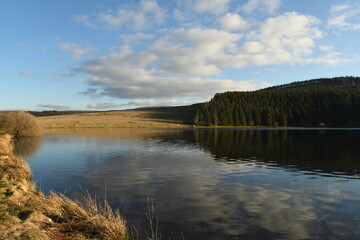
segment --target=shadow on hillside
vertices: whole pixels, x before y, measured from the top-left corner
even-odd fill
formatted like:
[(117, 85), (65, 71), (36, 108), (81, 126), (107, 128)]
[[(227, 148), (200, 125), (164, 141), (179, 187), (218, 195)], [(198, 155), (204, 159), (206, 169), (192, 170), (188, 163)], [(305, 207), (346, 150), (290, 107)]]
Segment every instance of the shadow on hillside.
[(187, 124), (192, 125), (193, 121), (196, 111), (200, 104), (195, 104), (193, 105), (188, 106), (170, 107), (158, 107), (142, 108), (134, 109), (134, 111), (144, 111), (147, 118), (152, 119), (157, 119), (154, 121), (168, 123)]

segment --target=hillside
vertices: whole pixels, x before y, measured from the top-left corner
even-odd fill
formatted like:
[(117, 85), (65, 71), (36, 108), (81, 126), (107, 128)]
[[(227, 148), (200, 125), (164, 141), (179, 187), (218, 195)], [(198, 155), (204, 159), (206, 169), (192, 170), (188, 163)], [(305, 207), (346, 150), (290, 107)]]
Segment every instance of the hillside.
[(340, 78), (322, 79), (318, 79), (287, 84), (251, 92), (228, 92), (215, 95), (209, 103), (204, 103), (197, 111), (194, 121), (196, 125), (213, 126), (276, 126), (314, 127), (316, 126), (341, 127), (360, 127), (360, 77), (338, 77)]
[(278, 90), (296, 88), (332, 88), (355, 89), (359, 89), (360, 87), (360, 77), (346, 76), (346, 77), (324, 78), (310, 80), (293, 82), (288, 84), (279, 85), (259, 90), (261, 91), (274, 90)]
[(58, 112), (60, 114), (49, 116), (44, 116), (38, 117), (40, 124), (45, 128), (182, 128), (191, 126), (193, 123), (193, 119), (197, 108), (199, 108), (200, 104), (195, 104), (195, 105), (175, 107), (160, 107), (142, 108), (130, 110), (120, 110), (91, 112), (83, 113), (61, 114), (63, 112)]
[(163, 128), (175, 128), (188, 127), (194, 124), (200, 126), (279, 126), (310, 127), (324, 126), (331, 127), (360, 127), (360, 77), (338, 77), (336, 78), (324, 78), (290, 83), (271, 87), (250, 92), (229, 92), (216, 94), (210, 102), (178, 107), (147, 107), (129, 110), (97, 111), (54, 111), (30, 112), (38, 117), (43, 127), (48, 128)]

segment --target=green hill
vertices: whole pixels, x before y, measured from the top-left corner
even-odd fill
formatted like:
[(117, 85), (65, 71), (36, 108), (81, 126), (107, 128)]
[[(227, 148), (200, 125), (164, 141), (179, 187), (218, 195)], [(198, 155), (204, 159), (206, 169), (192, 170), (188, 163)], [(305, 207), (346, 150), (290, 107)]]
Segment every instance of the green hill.
[(324, 78), (310, 80), (293, 82), (288, 84), (279, 85), (263, 89), (262, 90), (262, 91), (271, 90), (278, 90), (296, 88), (310, 88), (314, 87), (319, 88), (339, 88), (352, 89), (356, 89), (360, 88), (360, 77), (346, 76), (346, 77)]
[(196, 113), (194, 120), (195, 125), (214, 126), (283, 126), (310, 127), (320, 126), (337, 127), (360, 127), (360, 77), (339, 77), (338, 78), (307, 80), (309, 81), (297, 82), (276, 86), (251, 92), (228, 92), (215, 95), (210, 102), (202, 104)]

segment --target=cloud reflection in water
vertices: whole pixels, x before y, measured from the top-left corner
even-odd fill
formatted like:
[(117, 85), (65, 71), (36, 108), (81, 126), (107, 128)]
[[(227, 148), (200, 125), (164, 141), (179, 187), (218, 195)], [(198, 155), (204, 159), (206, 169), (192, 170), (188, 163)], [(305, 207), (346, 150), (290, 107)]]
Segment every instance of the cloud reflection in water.
[[(359, 237), (360, 213), (359, 199), (360, 195), (356, 190), (360, 186), (358, 178), (360, 153), (353, 141), (359, 142), (360, 133), (356, 132), (281, 131), (185, 130), (165, 131), (153, 130), (125, 130), (128, 132), (96, 135), (94, 131), (90, 134), (79, 133), (73, 134), (49, 135), (45, 137), (43, 146), (30, 162), (35, 172), (35, 179), (42, 179), (42, 184), (45, 189), (54, 188), (71, 196), (78, 196), (78, 185), (99, 196), (106, 196), (113, 206), (120, 207), (123, 214), (135, 226), (142, 226), (146, 224), (144, 213), (148, 198), (153, 201), (160, 223), (160, 228), (164, 237), (181, 238), (181, 231), (187, 239), (325, 239), (333, 237), (343, 239)], [(324, 177), (324, 173), (332, 177)]]

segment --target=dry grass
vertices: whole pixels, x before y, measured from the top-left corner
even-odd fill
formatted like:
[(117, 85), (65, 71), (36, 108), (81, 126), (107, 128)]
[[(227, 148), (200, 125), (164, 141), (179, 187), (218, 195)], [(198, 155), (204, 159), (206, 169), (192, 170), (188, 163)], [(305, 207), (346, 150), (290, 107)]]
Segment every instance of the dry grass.
[[(52, 193), (47, 198), (41, 193), (37, 192), (34, 184), (31, 180), (32, 176), (29, 166), (22, 160), (10, 155), (0, 155), (0, 239), (101, 239), (106, 240), (115, 239), (128, 239), (126, 225), (118, 211), (112, 209), (107, 202), (99, 203), (87, 196), (81, 201), (74, 201), (69, 199), (64, 196)], [(6, 137), (0, 137), (0, 142), (9, 142)]]
[(96, 202), (95, 200), (88, 195), (81, 200), (76, 202), (69, 199), (62, 195), (51, 193), (47, 200), (46, 207), (46, 211), (47, 215), (52, 216), (53, 222), (62, 223), (62, 226), (69, 232), (79, 233), (80, 231), (86, 238), (105, 239), (112, 239), (116, 240), (127, 239), (127, 233), (125, 221), (121, 217), (119, 211), (113, 210), (109, 204), (105, 201), (101, 203)]
[(13, 149), (13, 147), (11, 143), (11, 139), (12, 139), (11, 135), (7, 134), (4, 134), (0, 139), (0, 155), (8, 155), (12, 153)]
[(45, 128), (184, 128), (192, 125), (185, 123), (180, 114), (172, 113), (166, 113), (158, 111), (142, 110), (125, 110), (123, 111), (89, 113), (65, 115), (41, 117), (38, 118), (41, 125)]

